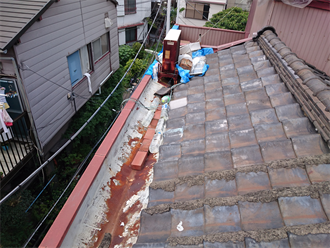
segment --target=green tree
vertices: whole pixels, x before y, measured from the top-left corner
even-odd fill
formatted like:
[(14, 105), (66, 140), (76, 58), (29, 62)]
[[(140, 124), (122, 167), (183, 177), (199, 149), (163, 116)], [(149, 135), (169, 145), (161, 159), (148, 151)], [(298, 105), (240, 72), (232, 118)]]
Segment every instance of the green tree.
[(120, 64), (123, 66), (125, 66), (128, 60), (129, 60), (134, 57), (136, 53), (134, 52), (133, 48), (128, 45), (122, 45), (120, 46), (119, 47), (119, 54)]
[[(136, 55), (142, 45), (141, 43), (137, 42), (135, 42), (132, 47), (134, 51), (135, 55), (134, 56)], [(139, 59), (143, 59), (145, 56), (145, 50), (143, 46), (138, 56)]]
[(207, 27), (212, 27), (217, 28), (234, 30), (243, 31), (245, 30), (246, 25), (249, 13), (248, 11), (245, 11), (240, 8), (236, 7), (235, 7), (224, 10), (213, 15), (210, 21), (206, 22), (204, 26)]
[(12, 197), (8, 200), (0, 207), (1, 219), (1, 242), (0, 247), (21, 247), (30, 235), (29, 231), (32, 231), (33, 225), (29, 219), (29, 214), (25, 212), (34, 199), (31, 194), (28, 190), (25, 190), (21, 193), (19, 193)]

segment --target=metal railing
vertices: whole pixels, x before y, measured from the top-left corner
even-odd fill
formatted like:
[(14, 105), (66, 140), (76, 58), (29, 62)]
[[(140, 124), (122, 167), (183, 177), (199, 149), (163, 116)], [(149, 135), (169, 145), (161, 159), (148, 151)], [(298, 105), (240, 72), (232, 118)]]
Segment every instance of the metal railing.
[(30, 123), (26, 112), (24, 112), (16, 118), (15, 118), (11, 127), (8, 127), (8, 132), (6, 133), (2, 127), (0, 130), (0, 168), (1, 176), (4, 177), (8, 175), (16, 166), (23, 162), (24, 158), (26, 158), (34, 149), (33, 140), (29, 132), (30, 128)]

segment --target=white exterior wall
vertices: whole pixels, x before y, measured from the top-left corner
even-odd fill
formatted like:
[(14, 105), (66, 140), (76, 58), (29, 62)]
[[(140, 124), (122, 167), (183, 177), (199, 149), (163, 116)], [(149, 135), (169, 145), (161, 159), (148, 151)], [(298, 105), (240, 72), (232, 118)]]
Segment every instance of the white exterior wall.
[[(123, 27), (128, 26), (136, 24), (145, 23), (146, 26), (147, 24), (145, 20), (144, 21), (145, 18), (150, 16), (151, 14), (151, 0), (148, 1), (144, 0), (136, 0), (136, 13), (134, 14), (125, 15), (124, 0), (118, 0), (117, 13), (117, 21), (118, 29), (119, 41), (119, 45), (122, 45), (126, 43), (125, 30), (125, 28), (120, 28)], [(148, 29), (148, 27), (143, 28), (144, 25), (141, 25), (137, 27), (137, 36), (138, 40), (143, 40), (143, 39), (147, 33)], [(143, 35), (140, 33), (143, 31)]]
[[(199, 0), (201, 1), (196, 1), (192, 3), (210, 4), (209, 14), (208, 18), (209, 20), (212, 16), (212, 15), (217, 13), (225, 9), (226, 0), (216, 0), (211, 2), (207, 1)], [(206, 20), (200, 20), (189, 18), (185, 18), (185, 10), (181, 12), (179, 12), (176, 23), (180, 24), (194, 26), (202, 27), (206, 24)], [(186, 1), (184, 0), (178, 0), (178, 4), (177, 9), (179, 10), (182, 8), (186, 8)]]

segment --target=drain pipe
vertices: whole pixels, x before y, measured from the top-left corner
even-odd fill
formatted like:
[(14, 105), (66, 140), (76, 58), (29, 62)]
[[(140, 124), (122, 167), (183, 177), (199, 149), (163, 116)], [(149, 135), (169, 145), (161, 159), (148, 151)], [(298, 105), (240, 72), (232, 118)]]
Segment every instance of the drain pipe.
[(41, 154), (39, 155), (43, 156), (44, 155), (42, 150), (41, 147), (34, 121), (29, 103), (23, 86), (22, 82), (15, 59), (12, 57), (0, 57), (1, 60), (11, 60), (14, 67), (14, 69), (16, 76), (18, 86), (19, 90), (21, 96), (25, 107), (27, 112), (28, 117), (31, 124), (32, 131), (36, 142), (37, 147)]

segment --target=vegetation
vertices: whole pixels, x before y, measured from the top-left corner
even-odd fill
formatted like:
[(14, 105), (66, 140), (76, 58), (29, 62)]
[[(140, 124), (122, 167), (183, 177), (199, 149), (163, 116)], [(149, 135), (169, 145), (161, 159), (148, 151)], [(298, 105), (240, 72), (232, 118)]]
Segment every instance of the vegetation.
[[(52, 181), (28, 211), (26, 211), (39, 193), (42, 191), (45, 185), (41, 180), (35, 180), (28, 188), (18, 192), (0, 207), (1, 227), (0, 247), (21, 247), (27, 240), (38, 224), (45, 216), (62, 193), (64, 189), (72, 178), (80, 164), (95, 145), (115, 117), (122, 101), (125, 88), (129, 86), (129, 79), (133, 76), (142, 76), (152, 55), (144, 53), (144, 47), (141, 51), (143, 55), (135, 61), (130, 71), (127, 75), (124, 80), (113, 93), (111, 97), (105, 104), (98, 113), (77, 137), (73, 141), (71, 146), (59, 154), (54, 161), (55, 171), (45, 182), (48, 182), (53, 175), (57, 174)], [(114, 89), (130, 65), (141, 45), (140, 43), (135, 43), (132, 47), (125, 45), (119, 47), (120, 67), (103, 86), (101, 95), (95, 94), (75, 115), (72, 119), (69, 127), (64, 135), (67, 138), (71, 137), (86, 121), (105, 99)], [(41, 242), (43, 236), (58, 214), (80, 177), (78, 176), (42, 226), (28, 245), (30, 247)], [(91, 154), (90, 159), (94, 156)], [(87, 166), (89, 161), (84, 165)]]
[(249, 13), (248, 11), (245, 11), (240, 8), (236, 7), (235, 7), (224, 10), (213, 15), (210, 21), (206, 22), (204, 26), (207, 27), (212, 27), (217, 28), (234, 30), (243, 31), (245, 30), (246, 25)]
[(25, 232), (33, 227), (33, 226), (26, 213), (25, 212), (29, 206), (33, 199), (29, 191), (23, 191), (21, 195), (16, 195), (4, 204), (1, 207), (1, 247), (21, 247), (30, 234)]

